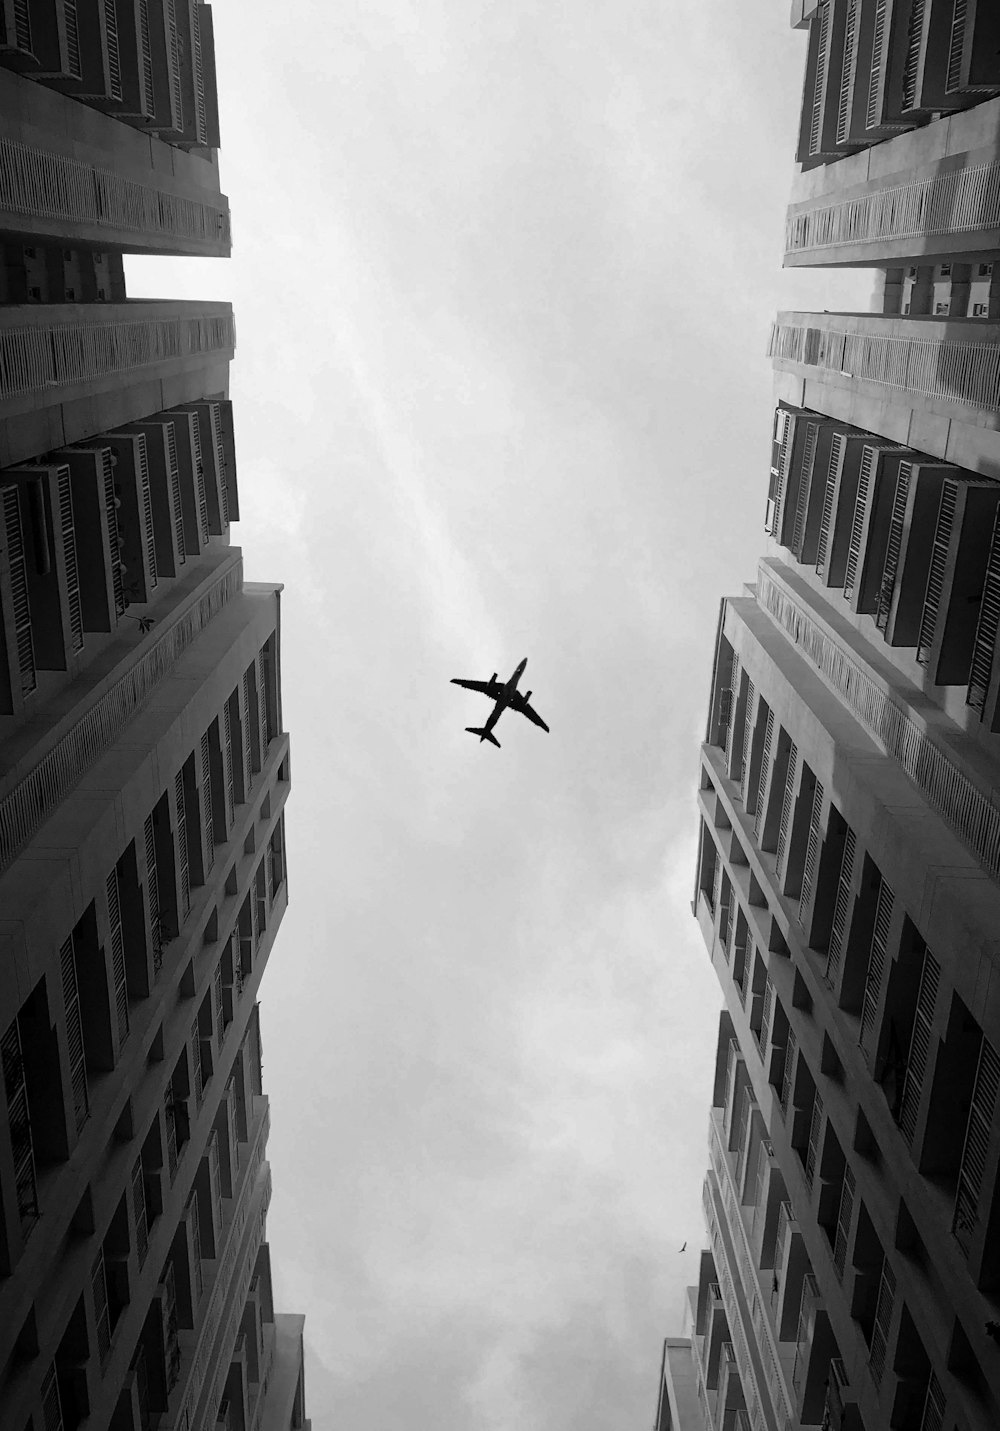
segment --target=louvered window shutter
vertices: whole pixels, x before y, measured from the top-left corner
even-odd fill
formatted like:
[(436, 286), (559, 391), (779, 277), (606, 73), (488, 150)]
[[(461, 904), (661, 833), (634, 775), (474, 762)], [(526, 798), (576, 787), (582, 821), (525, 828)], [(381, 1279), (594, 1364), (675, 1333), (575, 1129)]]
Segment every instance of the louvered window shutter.
[(196, 1300), (201, 1298), (203, 1288), (202, 1249), (200, 1227), (200, 1212), (197, 1195), (191, 1197), (188, 1206), (188, 1225), (190, 1231)]
[(265, 659), (265, 651), (258, 652), (256, 660), (257, 678), (257, 695), (261, 750), (261, 763), (263, 764), (267, 749), (271, 736), (268, 713)]
[(189, 1041), (192, 1072), (192, 1086), (196, 1102), (200, 1104), (203, 1094), (203, 1082), (200, 1043), (200, 1036), (199, 1021), (196, 1015), (193, 1021)]
[(117, 868), (110, 872), (106, 882), (110, 936), (111, 960), (119, 1045), (125, 1042), (129, 1032), (129, 1018), (123, 932), (121, 916), (120, 897)]
[(151, 814), (144, 822), (144, 843), (146, 866), (146, 893), (153, 960), (154, 974), (158, 974), (162, 967), (162, 938), (153, 819)]
[(141, 515), (147, 579), (151, 590), (156, 588), (158, 579), (156, 559), (155, 531), (153, 521), (149, 470), (145, 435), (141, 433), (136, 435), (136, 449), (141, 505)]
[(148, 1247), (148, 1227), (143, 1170), (141, 1157), (135, 1160), (131, 1177), (133, 1212), (133, 1221), (135, 1236), (137, 1258), (140, 1268), (144, 1263)]
[(187, 917), (190, 912), (190, 869), (189, 864), (186, 807), (183, 776), (182, 771), (178, 771), (175, 780), (175, 793), (177, 809), (178, 862), (180, 881), (182, 919)]
[(213, 989), (214, 1015), (215, 1028), (218, 1044), (220, 1049), (224, 1040), (225, 1028), (223, 997), (223, 964), (221, 958), (215, 970)]
[(92, 1285), (97, 1346), (101, 1365), (106, 1362), (110, 1349), (111, 1334), (103, 1247), (98, 1252), (93, 1266), (91, 1279)]
[(232, 710), (231, 702), (227, 700), (224, 709), (224, 762), (226, 789), (226, 805), (228, 821), (231, 828), (234, 819), (235, 803), (234, 763)]
[(73, 651), (82, 650), (84, 643), (84, 632), (75, 536), (75, 529), (69, 468), (59, 470), (57, 481), (61, 543), (65, 571), (71, 647)]
[(88, 1116), (89, 1106), (82, 1021), (72, 939), (70, 936), (63, 944), (60, 951), (61, 980), (66, 1018), (70, 1081), (73, 1099), (76, 1128), (78, 1132)]
[(201, 736), (199, 770), (200, 777), (199, 800), (201, 815), (204, 870), (206, 878), (214, 863), (214, 834), (209, 731), (207, 731)]
[(253, 765), (251, 728), (251, 698), (249, 673), (245, 672), (239, 684), (240, 720), (243, 754), (244, 791), (246, 799), (252, 785)]

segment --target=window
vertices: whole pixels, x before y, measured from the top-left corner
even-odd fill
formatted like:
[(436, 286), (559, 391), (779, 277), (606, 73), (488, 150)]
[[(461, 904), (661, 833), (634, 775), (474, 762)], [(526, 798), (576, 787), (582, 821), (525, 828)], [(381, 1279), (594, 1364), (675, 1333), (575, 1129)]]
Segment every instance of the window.
[(973, 304), (973, 316), (978, 317), (986, 317), (988, 314), (988, 304), (980, 302)]
[(917, 268), (911, 266), (908, 270), (907, 277), (914, 280), (917, 276)]
[(951, 263), (942, 263), (940, 266), (940, 273), (941, 277), (950, 277), (952, 273), (952, 267)]
[(909, 300), (903, 304), (902, 309), (902, 313), (905, 315), (909, 315), (911, 307)]
[(28, 298), (32, 301), (40, 302), (42, 296), (40, 287), (34, 286), (28, 287)]
[(988, 278), (992, 276), (993, 268), (992, 262), (978, 264), (977, 269), (977, 276), (981, 278)]
[(935, 315), (948, 315), (950, 305), (947, 301), (935, 303)]
[(24, 259), (34, 259), (36, 256), (36, 251), (35, 247), (25, 246), (23, 250)]
[(76, 302), (76, 296), (75, 289), (69, 288), (65, 288), (65, 301), (70, 302)]

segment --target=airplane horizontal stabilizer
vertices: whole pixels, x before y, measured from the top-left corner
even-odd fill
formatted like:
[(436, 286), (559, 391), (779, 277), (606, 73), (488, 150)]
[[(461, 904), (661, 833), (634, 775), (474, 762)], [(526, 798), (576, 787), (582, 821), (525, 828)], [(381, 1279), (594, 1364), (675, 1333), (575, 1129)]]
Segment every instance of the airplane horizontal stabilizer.
[(484, 727), (483, 728), (467, 727), (466, 730), (471, 733), (475, 734), (480, 737), (480, 742), (485, 739), (489, 741), (500, 749), (500, 743), (492, 733)]

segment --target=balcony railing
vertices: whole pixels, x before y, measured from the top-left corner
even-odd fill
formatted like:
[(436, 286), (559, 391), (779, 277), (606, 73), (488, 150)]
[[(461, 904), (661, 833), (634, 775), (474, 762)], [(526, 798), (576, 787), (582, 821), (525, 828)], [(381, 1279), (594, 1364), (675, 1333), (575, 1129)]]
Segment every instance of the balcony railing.
[(843, 1426), (847, 1386), (847, 1379), (844, 1364), (841, 1358), (833, 1357), (830, 1363), (827, 1383), (823, 1425), (828, 1426), (829, 1431), (840, 1431)]
[(945, 1419), (946, 1401), (942, 1388), (933, 1370), (931, 1370), (920, 1424), (919, 1431), (943, 1431)]
[(59, 315), (47, 323), (14, 325), (17, 319), (0, 324), (0, 401), (24, 394), (47, 391), (53, 387), (90, 381), (189, 356), (231, 350), (236, 340), (232, 313), (227, 304), (191, 304), (187, 313), (176, 314), (176, 304), (162, 316), (154, 316), (154, 309), (147, 305), (147, 316), (137, 317), (122, 304), (120, 317), (106, 318), (107, 306), (99, 317), (69, 321)]
[(942, 337), (901, 334), (893, 330), (900, 320), (879, 315), (829, 315), (782, 313), (772, 327), (768, 355), (777, 362), (787, 362), (801, 367), (847, 375), (878, 388), (933, 398), (983, 411), (995, 411), (1000, 405), (1000, 368), (996, 362), (996, 345)]

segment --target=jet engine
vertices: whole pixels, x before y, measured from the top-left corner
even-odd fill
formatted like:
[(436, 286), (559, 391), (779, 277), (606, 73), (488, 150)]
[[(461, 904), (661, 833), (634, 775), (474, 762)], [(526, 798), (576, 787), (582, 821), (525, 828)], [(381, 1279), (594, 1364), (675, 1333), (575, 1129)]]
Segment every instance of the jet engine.
[(491, 677), (491, 683), (495, 683), (497, 680), (497, 674), (498, 673), (494, 672)]
[(526, 703), (529, 701), (532, 693), (530, 689), (524, 693), (524, 699)]

